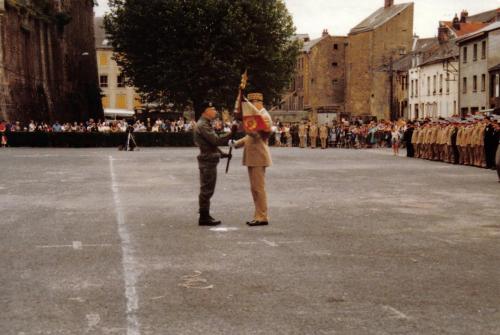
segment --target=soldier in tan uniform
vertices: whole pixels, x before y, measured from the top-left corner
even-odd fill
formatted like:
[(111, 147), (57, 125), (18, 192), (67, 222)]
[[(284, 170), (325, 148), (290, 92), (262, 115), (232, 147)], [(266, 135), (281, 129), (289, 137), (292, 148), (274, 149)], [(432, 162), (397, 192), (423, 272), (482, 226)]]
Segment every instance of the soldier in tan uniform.
[(469, 125), (465, 128), (463, 136), (464, 154), (464, 165), (472, 165), (473, 163), (473, 156), (471, 146), (472, 140), (472, 136), (474, 129), (473, 125)]
[(453, 133), (455, 130), (455, 125), (451, 124), (446, 128), (446, 136), (445, 141), (446, 139), (445, 148), (445, 162), (448, 163), (453, 163), (455, 162), (455, 158), (453, 154), (453, 143), (452, 139)]
[[(230, 146), (236, 148), (244, 148), (243, 157), (243, 165), (247, 167), (250, 181), (251, 191), (255, 207), (254, 219), (246, 224), (250, 226), (261, 226), (268, 225), (268, 214), (267, 195), (265, 187), (265, 178), (266, 168), (271, 166), (272, 162), (268, 143), (269, 133), (263, 132), (257, 132), (253, 133), (249, 133), (243, 138), (237, 142), (231, 141)], [(263, 95), (259, 93), (253, 93), (248, 95), (248, 100), (260, 111), (265, 111), (263, 104)], [(267, 112), (262, 114), (267, 124), (271, 127), (272, 121)]]
[(459, 160), (458, 160), (460, 165), (464, 165), (465, 163), (466, 146), (464, 141), (465, 135), (465, 126), (463, 122), (461, 122), (461, 126), (459, 128), (457, 132), (457, 142), (456, 142), (459, 152)]
[(441, 123), (436, 126), (436, 134), (437, 132), (436, 139), (436, 146), (435, 144), (436, 152), (434, 158), (434, 160), (441, 161), (442, 157), (442, 146), (443, 136), (444, 130), (443, 132), (443, 127), (442, 123)]
[(429, 140), (430, 148), (431, 149), (430, 153), (430, 157), (429, 159), (434, 161), (437, 160), (438, 154), (439, 156), (438, 147), (438, 138), (439, 126), (437, 125), (433, 125), (432, 128)]
[(307, 144), (307, 127), (303, 122), (299, 125), (298, 132), (300, 143), (300, 148), (305, 148)]
[(442, 123), (440, 131), (439, 144), (439, 160), (441, 161), (445, 161), (446, 157), (446, 147), (447, 139), (448, 127), (446, 123)]
[(321, 144), (321, 148), (325, 150), (327, 146), (327, 142), (329, 131), (327, 124), (325, 124), (320, 127), (319, 132)]
[(415, 158), (419, 158), (419, 151), (417, 141), (418, 143), (418, 137), (420, 132), (420, 128), (416, 128), (413, 133), (412, 135), (411, 142), (413, 146), (415, 149)]
[(310, 127), (309, 128), (309, 135), (311, 142), (310, 144), (312, 149), (315, 149), (317, 145), (318, 129), (317, 125), (315, 123), (311, 123)]
[(485, 145), (485, 137), (486, 125), (483, 120), (483, 122), (482, 122), (478, 124), (479, 128), (477, 135), (476, 144), (477, 142), (476, 150), (477, 158), (478, 158), (477, 162), (477, 166), (479, 167), (486, 168), (486, 164)]
[(432, 132), (432, 126), (429, 124), (428, 124), (425, 129), (424, 134), (424, 154), (423, 158), (427, 160), (429, 160), (432, 155), (432, 151), (431, 144), (430, 140)]

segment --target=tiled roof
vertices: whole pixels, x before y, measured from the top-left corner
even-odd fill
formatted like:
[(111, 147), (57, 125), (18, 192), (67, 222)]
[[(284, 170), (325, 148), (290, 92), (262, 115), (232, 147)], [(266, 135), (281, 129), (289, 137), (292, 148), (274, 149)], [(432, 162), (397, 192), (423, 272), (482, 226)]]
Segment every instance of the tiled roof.
[(406, 55), (405, 55), (401, 58), (397, 60), (393, 63), (393, 70), (396, 71), (405, 72), (409, 70), (412, 66), (412, 59), (413, 55), (412, 54), (408, 54)]
[(474, 22), (460, 23), (460, 29), (455, 29), (452, 21), (442, 21), (441, 23), (448, 27), (449, 29), (455, 33), (456, 37), (461, 37), (468, 34), (475, 32), (487, 26), (487, 23), (479, 22)]
[(467, 17), (467, 21), (472, 22), (484, 22), (482, 23), (488, 22), (492, 22), (497, 16), (497, 12), (500, 12), (500, 8), (496, 9), (495, 9)]
[(106, 37), (106, 35), (104, 27), (104, 18), (102, 17), (95, 17), (94, 20), (94, 29), (96, 48), (99, 49), (112, 49), (112, 47), (109, 41)]
[(302, 52), (304, 52), (309, 53), (311, 49), (315, 46), (320, 42), (326, 38), (331, 37), (328, 35), (326, 35), (321, 37), (304, 43), (302, 50)]
[(413, 5), (413, 2), (409, 3), (394, 5), (388, 7), (384, 7), (380, 8), (350, 31), (350, 35), (358, 34), (364, 32), (370, 31), (375, 29), (387, 22), (405, 10), (409, 7)]
[(430, 64), (459, 56), (459, 48), (455, 40), (451, 40), (447, 42), (439, 44), (437, 48), (429, 53), (424, 57), (423, 61), (420, 66), (427, 65), (425, 64)]
[(436, 37), (432, 37), (434, 38), (426, 38), (418, 39), (416, 43), (415, 42), (415, 47), (413, 51), (413, 53), (419, 53), (424, 52), (434, 47), (438, 46), (439, 42), (438, 38)]
[(496, 30), (500, 29), (500, 20), (496, 22), (490, 24), (486, 24), (483, 28), (469, 34), (462, 36), (456, 41), (460, 42), (476, 37), (494, 30)]

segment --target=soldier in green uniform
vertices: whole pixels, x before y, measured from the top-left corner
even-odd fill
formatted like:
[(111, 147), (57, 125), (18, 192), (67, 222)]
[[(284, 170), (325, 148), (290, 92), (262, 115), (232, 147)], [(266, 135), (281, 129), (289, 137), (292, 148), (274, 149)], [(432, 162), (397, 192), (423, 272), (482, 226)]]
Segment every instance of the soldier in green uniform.
[(222, 222), (214, 219), (210, 214), (210, 200), (214, 193), (217, 179), (217, 167), (221, 158), (227, 158), (230, 156), (223, 153), (217, 146), (227, 144), (231, 138), (232, 133), (237, 130), (233, 128), (231, 133), (221, 136), (217, 135), (212, 127), (211, 122), (217, 117), (217, 111), (211, 102), (205, 102), (202, 107), (203, 113), (196, 125), (194, 133), (194, 141), (201, 151), (197, 158), (200, 172), (199, 216), (199, 226), (216, 226)]

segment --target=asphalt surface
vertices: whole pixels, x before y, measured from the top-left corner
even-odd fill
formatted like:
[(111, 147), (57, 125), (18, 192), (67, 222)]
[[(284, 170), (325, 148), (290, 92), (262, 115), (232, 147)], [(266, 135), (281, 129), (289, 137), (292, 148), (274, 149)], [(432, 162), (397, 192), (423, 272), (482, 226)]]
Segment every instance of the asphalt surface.
[(243, 223), (254, 213), (246, 170), (241, 165), (241, 151), (237, 152), (228, 176), (221, 165), (212, 214), (225, 222), (221, 230), (197, 227), (198, 173), (194, 149), (144, 149), (139, 152), (127, 153), (109, 149), (14, 149), (0, 150), (0, 335), (26, 335), (119, 334), (124, 335), (245, 334), (500, 334), (500, 186), (493, 171), (397, 157), (385, 151), (272, 149), (274, 165), (268, 172), (271, 226), (251, 229)]

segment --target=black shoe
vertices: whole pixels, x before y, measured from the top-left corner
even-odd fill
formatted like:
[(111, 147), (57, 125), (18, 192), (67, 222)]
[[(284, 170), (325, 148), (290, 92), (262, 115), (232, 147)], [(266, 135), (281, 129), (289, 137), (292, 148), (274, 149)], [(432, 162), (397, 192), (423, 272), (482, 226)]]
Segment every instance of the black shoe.
[(221, 224), (221, 221), (216, 220), (212, 217), (210, 215), (208, 211), (203, 211), (200, 211), (199, 224), (199, 226), (217, 226)]
[(246, 223), (247, 225), (252, 227), (259, 226), (265, 226), (269, 224), (267, 221), (260, 221), (254, 220)]

